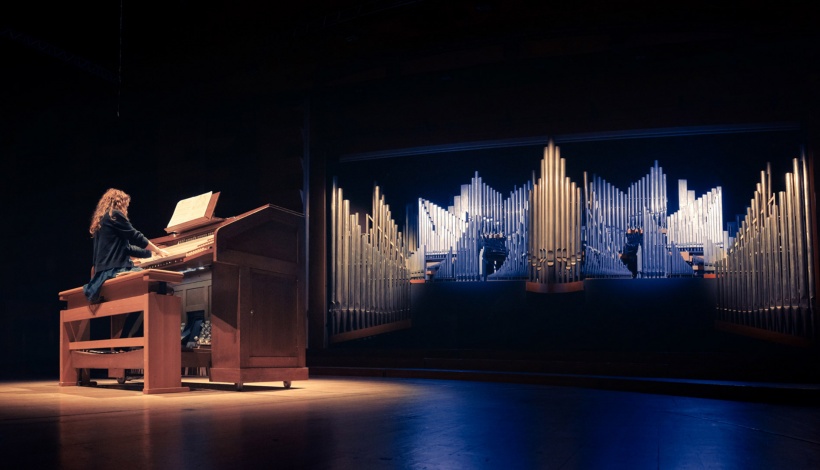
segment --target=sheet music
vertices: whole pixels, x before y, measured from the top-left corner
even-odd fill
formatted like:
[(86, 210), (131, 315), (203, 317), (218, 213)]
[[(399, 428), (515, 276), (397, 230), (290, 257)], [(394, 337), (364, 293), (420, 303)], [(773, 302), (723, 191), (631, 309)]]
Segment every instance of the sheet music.
[(167, 227), (172, 227), (206, 216), (208, 206), (213, 192), (209, 192), (189, 198), (181, 200), (177, 203), (175, 210)]

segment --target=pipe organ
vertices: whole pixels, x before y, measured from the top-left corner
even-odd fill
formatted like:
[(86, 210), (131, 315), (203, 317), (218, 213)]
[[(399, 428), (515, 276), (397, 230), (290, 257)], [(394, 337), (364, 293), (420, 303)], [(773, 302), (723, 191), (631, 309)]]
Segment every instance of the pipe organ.
[(775, 192), (772, 186), (770, 165), (761, 173), (761, 177), (735, 237), (724, 258), (716, 262), (718, 294), (718, 326), (730, 329), (751, 329), (791, 338), (812, 341), (817, 337), (816, 310), (816, 247), (815, 232), (816, 216), (814, 184), (804, 155), (793, 160), (792, 172), (785, 175), (785, 189)]
[(364, 216), (364, 227), (360, 223), (359, 213), (350, 213), (350, 201), (345, 199), (334, 178), (331, 205), (331, 291), (328, 323), (330, 342), (344, 341), (403, 328), (410, 327), (410, 301), (408, 263), (408, 254), (404, 239), (378, 186), (374, 186), (372, 201), (372, 212)]
[[(467, 230), (468, 225), (465, 219), (458, 216), (451, 210), (447, 210), (429, 201), (420, 198), (418, 202), (418, 232), (419, 248), (414, 255), (415, 264), (422, 264), (423, 279), (430, 279), (431, 275), (438, 279), (446, 279), (450, 280), (456, 278), (454, 265), (456, 260), (453, 248), (457, 245)], [(463, 258), (460, 266), (465, 266), (469, 264), (467, 260)]]
[(577, 290), (582, 288), (581, 277), (581, 190), (566, 174), (565, 159), (560, 157), (560, 149), (550, 140), (544, 152), (540, 167), (540, 175), (537, 180), (533, 173), (533, 187), (530, 193), (528, 224), (530, 228), (528, 257), (530, 268), (527, 289), (538, 292)]
[(695, 274), (693, 267), (684, 257), (685, 250), (681, 249), (672, 241), (669, 245), (665, 258), (665, 270), (667, 277), (693, 277)]
[(427, 255), (425, 246), (421, 246), (409, 254), (408, 259), (408, 274), (411, 282), (423, 282), (427, 277)]
[(661, 278), (667, 275), (666, 269), (669, 254), (666, 241), (667, 223), (667, 217), (666, 176), (656, 160), (654, 165), (648, 174), (630, 186), (627, 192), (628, 218), (627, 222), (630, 228), (639, 230), (642, 236), (638, 259), (638, 277), (647, 278)]
[(679, 194), (679, 209), (668, 217), (668, 228), (667, 237), (670, 244), (674, 244), (680, 249), (692, 255), (702, 255), (704, 273), (714, 273), (716, 261), (724, 256), (724, 247), (728, 246), (728, 231), (723, 229), (722, 187), (718, 186), (699, 198), (695, 199), (693, 191), (687, 189), (687, 181), (681, 178), (678, 182)]
[(583, 278), (639, 277), (643, 278), (694, 277), (695, 256), (703, 256), (704, 275), (714, 272), (717, 285), (718, 324), (757, 329), (812, 340), (817, 334), (815, 295), (817, 253), (813, 171), (804, 158), (795, 159), (782, 191), (773, 191), (770, 166), (763, 172), (745, 215), (723, 226), (723, 192), (719, 185), (697, 199), (684, 180), (678, 180), (678, 211), (667, 216), (667, 180), (657, 160), (646, 175), (622, 191), (595, 174), (590, 181), (584, 171), (583, 189), (566, 175), (566, 160), (560, 156), (560, 150), (551, 140), (543, 152), (538, 175), (506, 196), (486, 185), (477, 172), (446, 209), (419, 197), (416, 214), (405, 223), (415, 223), (413, 234), (405, 239), (397, 227), (378, 187), (373, 188), (372, 214), (364, 217), (364, 229), (334, 180), (332, 207), (331, 288), (330, 324), (331, 338), (349, 338), (354, 331), (369, 332), (381, 324), (409, 324), (409, 280), (481, 281), (493, 279), (526, 279), (526, 289), (535, 292), (567, 292), (583, 289)]
[(622, 261), (619, 254), (623, 248), (627, 230), (626, 194), (601, 178), (593, 175), (592, 181), (587, 181), (587, 173), (584, 171), (585, 205), (585, 223), (583, 227), (584, 247), (583, 271), (584, 277), (609, 278), (632, 277), (632, 273)]
[[(585, 217), (583, 229), (585, 252), (583, 273), (585, 278), (628, 277), (632, 276), (648, 278), (694, 276), (692, 265), (684, 259), (681, 251), (684, 247), (669, 232), (669, 227), (674, 223), (672, 217), (667, 217), (666, 176), (656, 161), (648, 174), (630, 186), (625, 193), (595, 175), (590, 182), (584, 172), (585, 202)], [(638, 239), (636, 272), (632, 273), (622, 261), (629, 238)], [(696, 217), (674, 216), (682, 233), (696, 232), (701, 233), (703, 229), (690, 226), (700, 220)], [(715, 211), (722, 211), (721, 195), (718, 188), (717, 193), (710, 193), (712, 205), (707, 206), (711, 217)], [(709, 220), (720, 227), (722, 216)], [(695, 214), (702, 215), (702, 210)]]
[[(672, 217), (675, 235), (668, 237), (666, 177), (657, 161), (646, 176), (634, 183), (624, 192), (596, 175), (590, 182), (584, 172), (583, 193), (566, 175), (566, 162), (560, 155), (560, 149), (551, 141), (544, 150), (539, 176), (533, 175), (532, 182), (515, 190), (505, 199), (496, 191), (488, 187), (476, 173), (470, 184), (462, 186), (460, 195), (454, 197), (453, 205), (445, 209), (423, 198), (418, 201), (418, 249), (410, 255), (409, 267), (412, 279), (474, 281), (490, 279), (528, 279), (528, 289), (535, 291), (570, 290), (580, 288), (576, 283), (587, 277), (643, 277), (648, 278), (694, 276), (692, 265), (681, 254), (692, 242), (681, 237), (694, 233), (714, 239), (722, 222), (722, 195), (719, 187), (696, 201), (692, 192), (692, 207)], [(494, 238), (504, 239), (506, 260), (487, 273), (481, 249)], [(634, 275), (621, 258), (629, 235), (638, 241), (638, 266)], [(723, 238), (700, 245), (711, 261), (720, 255), (719, 249), (726, 243)]]
[(529, 267), (526, 254), (528, 246), (527, 204), (532, 187), (529, 183), (523, 187), (515, 188), (503, 202), (498, 215), (501, 225), (501, 233), (505, 239), (507, 250), (506, 259), (501, 266), (488, 276), (493, 279), (522, 279), (526, 277)]
[(441, 280), (474, 281), (485, 279), (522, 279), (526, 277), (527, 265), (525, 256), (527, 244), (527, 208), (529, 185), (515, 189), (506, 197), (486, 184), (476, 172), (470, 183), (461, 187), (460, 195), (454, 197), (452, 206), (445, 209), (425, 199), (419, 199), (418, 214), (418, 235), (419, 251), (424, 255), (414, 255), (414, 272), (418, 272), (417, 266), (422, 258), (435, 270), (434, 279)]
[[(419, 206), (418, 210), (419, 216), (418, 228), (419, 232), (419, 246), (424, 246), (430, 254), (446, 253), (454, 247), (464, 234), (467, 229), (466, 213), (462, 217), (427, 200), (419, 199)], [(464, 190), (462, 186), (462, 193), (464, 196)]]

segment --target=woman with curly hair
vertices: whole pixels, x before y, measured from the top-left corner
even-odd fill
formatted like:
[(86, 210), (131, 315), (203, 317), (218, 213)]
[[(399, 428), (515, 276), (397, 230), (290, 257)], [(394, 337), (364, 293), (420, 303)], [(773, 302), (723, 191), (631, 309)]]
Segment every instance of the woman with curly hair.
[(93, 239), (93, 261), (91, 279), (83, 288), (86, 297), (90, 302), (95, 303), (99, 301), (99, 293), (103, 283), (122, 272), (142, 269), (134, 266), (131, 257), (146, 258), (150, 257), (152, 252), (160, 256), (168, 255), (167, 251), (158, 247), (140, 232), (134, 228), (128, 218), (128, 209), (131, 198), (128, 194), (118, 189), (111, 188), (106, 191), (100, 199), (92, 216), (89, 231)]

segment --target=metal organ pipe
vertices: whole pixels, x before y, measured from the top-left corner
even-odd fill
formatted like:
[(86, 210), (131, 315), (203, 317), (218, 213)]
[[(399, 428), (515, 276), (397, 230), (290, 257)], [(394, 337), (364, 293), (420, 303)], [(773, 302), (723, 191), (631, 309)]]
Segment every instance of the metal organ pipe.
[(697, 199), (694, 198), (694, 191), (687, 190), (687, 180), (679, 180), (679, 209), (668, 217), (668, 226), (667, 239), (669, 244), (675, 244), (678, 249), (693, 253), (702, 253), (704, 260), (704, 268), (706, 272), (714, 272), (716, 261), (724, 256), (725, 247), (724, 242), (727, 232), (723, 230), (722, 201), (722, 188), (718, 186)]
[(667, 225), (666, 209), (667, 205), (666, 194), (666, 177), (656, 160), (654, 166), (650, 169), (650, 173), (629, 188), (628, 197), (631, 210), (629, 218), (629, 228), (640, 230), (643, 235), (638, 266), (639, 277), (666, 277), (667, 256), (668, 256), (666, 239)]
[(481, 243), (487, 238), (504, 239), (507, 255), (506, 260), (493, 273), (488, 275), (487, 279), (521, 279), (527, 276), (526, 250), (528, 235), (527, 202), (531, 188), (529, 184), (513, 190), (507, 198), (484, 183), (477, 171), (470, 183), (461, 187), (460, 195), (454, 197), (452, 205), (445, 209), (427, 200), (419, 199), (419, 245), (426, 248), (425, 262), (437, 263), (434, 280), (476, 281), (484, 278), (481, 256)]
[(763, 172), (747, 212), (725, 257), (716, 263), (718, 282), (718, 320), (728, 323), (762, 329), (814, 341), (816, 334), (816, 300), (814, 296), (815, 274), (812, 268), (815, 245), (814, 234), (815, 214), (810, 209), (814, 195), (806, 160), (805, 156), (792, 160), (792, 172), (785, 174), (785, 189), (774, 194), (770, 164)]
[(587, 181), (587, 173), (584, 171), (585, 201), (585, 208), (583, 273), (584, 277), (599, 278), (631, 277), (631, 272), (621, 260), (619, 255), (622, 250), (626, 235), (625, 198), (624, 193), (599, 177), (593, 175), (592, 181)]
[(521, 279), (527, 276), (527, 261), (526, 257), (527, 241), (526, 206), (530, 189), (529, 185), (519, 188), (515, 188), (504, 201), (499, 201), (500, 211), (497, 216), (501, 218), (503, 226), (502, 234), (506, 237), (506, 242), (508, 254), (506, 259), (499, 269), (489, 276), (493, 279)]
[[(364, 230), (334, 181), (331, 208), (331, 306), (333, 331), (342, 332), (375, 324), (382, 312), (409, 312), (409, 279), (428, 279), (429, 266), (436, 264), (435, 280), (525, 279), (539, 286), (570, 284), (586, 277), (628, 277), (632, 275), (620, 258), (628, 229), (640, 230), (643, 236), (639, 251), (639, 277), (691, 276), (695, 274), (680, 252), (703, 253), (705, 272), (714, 271), (718, 284), (717, 301), (720, 321), (813, 339), (815, 334), (815, 221), (813, 183), (805, 157), (794, 159), (781, 191), (774, 191), (770, 165), (761, 174), (745, 215), (723, 228), (722, 187), (716, 187), (697, 199), (685, 180), (678, 180), (678, 211), (667, 217), (666, 176), (656, 160), (646, 175), (622, 191), (597, 176), (584, 174), (583, 188), (566, 176), (566, 160), (560, 156), (560, 149), (550, 140), (530, 181), (505, 196), (489, 187), (476, 172), (447, 209), (419, 198), (413, 237), (407, 238), (399, 231), (377, 185), (374, 189), (371, 214), (365, 216)], [(480, 250), (489, 237), (503, 237), (508, 256), (487, 275)]]
[(365, 215), (363, 229), (358, 213), (350, 214), (350, 201), (345, 199), (334, 178), (331, 202), (331, 296), (329, 309), (331, 336), (350, 332), (408, 319), (410, 314), (409, 271), (408, 253), (404, 238), (393, 219), (392, 214), (378, 186), (374, 186), (371, 214)]
[(572, 261), (581, 245), (580, 238), (580, 189), (567, 177), (565, 160), (560, 157), (560, 150), (551, 140), (545, 149), (541, 164), (541, 175), (536, 180), (534, 175), (531, 195), (529, 201), (531, 227), (536, 227), (530, 234), (528, 255), (530, 264), (529, 282), (544, 285), (561, 284), (580, 281), (580, 269), (573, 268)]

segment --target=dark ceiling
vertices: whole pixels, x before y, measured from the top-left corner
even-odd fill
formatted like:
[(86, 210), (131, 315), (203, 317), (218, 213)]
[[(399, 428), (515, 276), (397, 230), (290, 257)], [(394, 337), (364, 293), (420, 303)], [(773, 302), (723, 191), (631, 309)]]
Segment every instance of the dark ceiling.
[[(216, 176), (243, 167), (256, 174), (270, 174), (269, 161), (278, 160), (279, 185), (296, 194), (307, 100), (309, 100), (312, 154), (336, 158), (428, 146), (446, 146), (462, 142), (518, 140), (541, 136), (614, 133), (650, 129), (746, 126), (796, 126), (816, 134), (820, 75), (820, 21), (808, 2), (537, 2), (486, 0), (421, 0), (264, 2), (247, 0), (142, 2), (112, 1), (25, 3), (0, 18), (0, 47), (5, 65), (0, 122), (8, 132), (1, 138), (6, 147), (26, 155), (85, 153), (105, 158), (110, 154), (150, 155), (170, 166), (170, 173), (188, 172), (205, 186)], [(43, 133), (44, 121), (54, 128), (50, 139), (61, 144), (59, 150), (28, 146)], [(213, 159), (208, 167), (191, 163), (205, 158)], [(79, 127), (98, 129), (95, 136)], [(177, 187), (176, 180), (160, 184)]]
[[(487, 141), (502, 142), (543, 136), (616, 133), (652, 129), (795, 125), (816, 135), (820, 82), (820, 20), (808, 2), (540, 2), (481, 0), (421, 0), (264, 2), (247, 0), (198, 2), (187, 1), (143, 2), (105, 0), (82, 2), (18, 2), (0, 16), (0, 50), (4, 63), (0, 140), (6, 155), (21, 155), (18, 165), (36, 172), (40, 158), (74, 158), (66, 171), (80, 176), (112, 155), (156, 160), (167, 167), (156, 184), (186, 194), (200, 189), (183, 187), (176, 178), (180, 174), (206, 188), (244, 179), (279, 176), (274, 186), (288, 193), (288, 207), (297, 205), (304, 124), (309, 117), (311, 154), (332, 159), (405, 149)], [(279, 201), (279, 194), (253, 194), (254, 199)], [(113, 165), (112, 172), (122, 172), (122, 163)]]
[(390, 86), (395, 92), (409, 86), (446, 89), (448, 81), (460, 81), (463, 86), (502, 88), (553, 82), (563, 87), (580, 79), (589, 88), (608, 79), (633, 80), (649, 70), (705, 79), (693, 69), (726, 75), (743, 74), (752, 66), (765, 76), (784, 63), (794, 65), (783, 73), (809, 73), (808, 84), (817, 85), (818, 19), (806, 2), (747, 2), (739, 6), (731, 2), (539, 2), (484, 0), (425, 1), (421, 0), (265, 2), (248, 0), (201, 2), (181, 1), (137, 2), (123, 1), (28, 3), (3, 17), (2, 49), (8, 68), (4, 79), (11, 82), (9, 101), (27, 106), (82, 87), (113, 88), (121, 93), (157, 89), (188, 89), (188, 93), (208, 94), (218, 87), (233, 94), (302, 92), (315, 94), (335, 90), (353, 90), (357, 86)]

